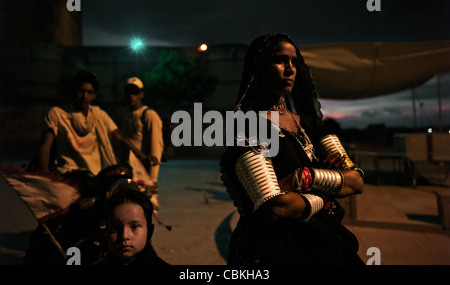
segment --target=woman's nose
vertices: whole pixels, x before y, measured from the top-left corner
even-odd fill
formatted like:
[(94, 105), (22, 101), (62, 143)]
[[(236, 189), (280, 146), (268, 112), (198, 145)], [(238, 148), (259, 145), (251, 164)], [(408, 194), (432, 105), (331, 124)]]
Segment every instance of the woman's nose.
[(294, 69), (295, 67), (292, 62), (288, 61), (290, 62), (287, 62), (285, 65), (285, 72), (289, 74), (290, 74), (294, 73)]

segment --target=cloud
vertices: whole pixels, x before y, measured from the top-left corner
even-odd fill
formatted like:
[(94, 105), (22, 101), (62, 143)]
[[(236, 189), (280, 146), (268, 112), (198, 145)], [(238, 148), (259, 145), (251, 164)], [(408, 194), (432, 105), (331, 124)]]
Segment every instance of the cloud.
[(387, 107), (383, 108), (383, 113), (384, 113), (391, 116), (399, 116), (403, 115), (403, 111), (401, 109), (393, 107)]
[(379, 116), (380, 112), (377, 110), (366, 110), (362, 112), (361, 115), (364, 119), (364, 117), (369, 118), (374, 118), (378, 116)]
[[(333, 100), (321, 99), (322, 111), (325, 117), (333, 117), (333, 114), (344, 114), (344, 116), (336, 117), (335, 118), (343, 128), (364, 128), (371, 124), (377, 124), (381, 123), (391, 127), (414, 127), (413, 93), (411, 88), (403, 91), (391, 94), (371, 98), (356, 100)], [(417, 127), (426, 126), (439, 126), (439, 114), (437, 77), (433, 77), (422, 85), (414, 88), (416, 120)], [(450, 72), (440, 74), (441, 107), (442, 119), (443, 125), (450, 125), (450, 96), (446, 95), (450, 93)]]

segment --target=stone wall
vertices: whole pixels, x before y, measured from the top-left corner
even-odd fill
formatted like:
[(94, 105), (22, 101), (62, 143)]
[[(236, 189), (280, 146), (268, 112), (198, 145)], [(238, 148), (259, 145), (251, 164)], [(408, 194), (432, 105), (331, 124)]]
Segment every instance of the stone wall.
[[(0, 161), (32, 156), (36, 151), (44, 125), (44, 116), (52, 106), (70, 102), (69, 86), (72, 78), (80, 68), (86, 68), (96, 73), (101, 83), (97, 98), (94, 103), (103, 107), (116, 122), (121, 119), (124, 109), (122, 90), (126, 78), (137, 75), (142, 76), (155, 65), (159, 53), (164, 47), (146, 47), (144, 51), (137, 53), (132, 52), (128, 47), (86, 47), (82, 45), (82, 27), (81, 22), (82, 12), (67, 12), (66, 1), (42, 0), (0, 1)], [(236, 45), (211, 46), (206, 52), (199, 52), (196, 47), (175, 48), (180, 51), (195, 56), (201, 56), (208, 66), (209, 73), (218, 79), (214, 94), (203, 101), (203, 110), (213, 109), (222, 111), (233, 109), (237, 94), (246, 46)], [(179, 106), (166, 106), (158, 110), (162, 117), (168, 118)]]

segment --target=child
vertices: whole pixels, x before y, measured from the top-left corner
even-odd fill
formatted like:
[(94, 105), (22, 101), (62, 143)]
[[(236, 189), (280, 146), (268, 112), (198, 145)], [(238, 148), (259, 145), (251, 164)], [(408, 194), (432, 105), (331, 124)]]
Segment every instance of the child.
[(109, 251), (105, 257), (96, 264), (103, 265), (117, 264), (122, 265), (169, 265), (157, 255), (151, 244), (151, 238), (153, 233), (154, 227), (152, 223), (152, 215), (153, 209), (151, 204), (147, 197), (139, 191), (138, 186), (128, 179), (116, 185), (109, 196), (106, 203), (107, 219), (108, 241)]

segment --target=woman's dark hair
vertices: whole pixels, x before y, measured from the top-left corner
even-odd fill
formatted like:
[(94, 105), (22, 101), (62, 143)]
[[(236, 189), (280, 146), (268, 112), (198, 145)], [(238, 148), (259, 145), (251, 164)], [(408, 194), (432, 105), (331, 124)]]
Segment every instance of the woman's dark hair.
[(72, 90), (77, 90), (80, 84), (85, 83), (91, 83), (95, 91), (97, 91), (100, 83), (95, 73), (92, 72), (85, 69), (80, 71), (79, 71), (77, 75), (75, 77), (72, 82)]
[(295, 43), (288, 35), (281, 33), (271, 33), (256, 38), (251, 44), (247, 52), (244, 62), (243, 72), (240, 87), (236, 104), (236, 108), (245, 111), (249, 110), (257, 97), (256, 78), (264, 65), (269, 61), (279, 43), (284, 41), (290, 43), (295, 47), (298, 59), (296, 64), (297, 72), (295, 80), (295, 84), (292, 91), (294, 106), (288, 106), (291, 111), (294, 107), (298, 114), (316, 115), (321, 119), (320, 105), (314, 82), (309, 69), (304, 60), (299, 49)]

